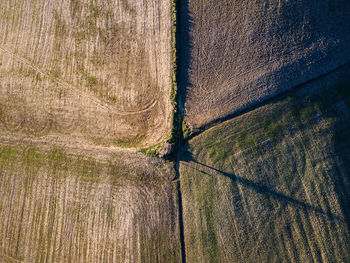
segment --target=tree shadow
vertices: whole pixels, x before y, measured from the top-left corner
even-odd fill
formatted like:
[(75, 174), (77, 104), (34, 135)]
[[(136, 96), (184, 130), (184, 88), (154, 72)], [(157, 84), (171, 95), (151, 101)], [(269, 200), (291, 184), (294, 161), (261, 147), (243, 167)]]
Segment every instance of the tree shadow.
[(190, 65), (192, 58), (191, 51), (193, 46), (190, 34), (190, 31), (192, 26), (193, 20), (189, 10), (188, 4), (188, 0), (177, 0), (177, 29), (176, 38), (177, 60), (177, 77), (179, 104), (178, 106), (181, 114), (184, 115), (185, 108), (184, 107), (186, 98), (187, 90), (191, 85), (189, 78)]
[(284, 193), (276, 191), (266, 186), (236, 175), (233, 173), (228, 173), (220, 170), (208, 165), (195, 160), (186, 154), (187, 157), (180, 163), (203, 174), (211, 176), (216, 176), (212, 174), (203, 170), (190, 165), (190, 161), (191, 162), (211, 170), (217, 173), (229, 178), (233, 181), (244, 186), (249, 188), (260, 194), (270, 197), (282, 203), (292, 205), (301, 209), (305, 211), (315, 213), (332, 221), (334, 220), (346, 223), (346, 219), (342, 217), (335, 214), (328, 210), (327, 211), (320, 208), (286, 195)]

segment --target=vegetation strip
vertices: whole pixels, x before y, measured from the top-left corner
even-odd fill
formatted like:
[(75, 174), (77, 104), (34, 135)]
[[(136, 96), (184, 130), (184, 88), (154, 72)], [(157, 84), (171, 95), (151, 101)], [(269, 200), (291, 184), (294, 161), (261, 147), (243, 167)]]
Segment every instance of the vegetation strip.
[(171, 143), (175, 143), (175, 151), (172, 157), (175, 159), (176, 181), (176, 185), (178, 201), (179, 213), (179, 230), (182, 262), (186, 263), (186, 259), (185, 242), (184, 234), (183, 211), (182, 202), (181, 185), (179, 167), (179, 163), (181, 159), (182, 151), (182, 146), (184, 141), (182, 128), (183, 126), (183, 117), (180, 108), (180, 97), (178, 93), (177, 74), (177, 51), (179, 39), (179, 36), (177, 32), (177, 27), (178, 7), (179, 3), (175, 0), (172, 0), (172, 8), (171, 12), (172, 26), (171, 35), (172, 43), (172, 79), (171, 96), (171, 100), (173, 104), (174, 109), (173, 118), (173, 128), (171, 138), (169, 141)]

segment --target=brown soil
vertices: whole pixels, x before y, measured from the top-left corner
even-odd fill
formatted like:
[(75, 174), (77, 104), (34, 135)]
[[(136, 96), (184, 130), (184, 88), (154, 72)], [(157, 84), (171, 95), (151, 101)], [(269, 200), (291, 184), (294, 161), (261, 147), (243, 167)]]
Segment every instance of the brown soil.
[(180, 19), (180, 65), (185, 68), (180, 69), (180, 80), (181, 88), (185, 98), (185, 120), (190, 127), (195, 129), (262, 101), (266, 99), (328, 72), (350, 61), (350, 32), (349, 23), (350, 5), (348, 1), (311, 1), (307, 0), (297, 1), (261, 1), (257, 0), (231, 1), (223, 0), (213, 1), (185, 0), (181, 2)]
[(47, 137), (60, 134), (71, 135), (71, 141), (79, 138), (90, 144), (102, 144), (125, 143), (131, 146), (142, 146), (154, 144), (169, 136), (171, 124), (172, 109), (170, 100), (171, 74), (171, 35), (170, 2), (150, 0), (140, 3), (136, 1), (107, 1), (99, 3), (91, 0), (39, 1), (16, 0), (0, 3), (0, 94), (1, 130), (10, 134), (16, 133), (31, 136)]
[(143, 262), (180, 262), (180, 242), (178, 238), (178, 213), (175, 186), (171, 179), (176, 175), (170, 165), (158, 159), (147, 157), (141, 154), (111, 151), (102, 152), (98, 149), (68, 149), (57, 147), (39, 147), (21, 142), (10, 141), (0, 144), (0, 262)]

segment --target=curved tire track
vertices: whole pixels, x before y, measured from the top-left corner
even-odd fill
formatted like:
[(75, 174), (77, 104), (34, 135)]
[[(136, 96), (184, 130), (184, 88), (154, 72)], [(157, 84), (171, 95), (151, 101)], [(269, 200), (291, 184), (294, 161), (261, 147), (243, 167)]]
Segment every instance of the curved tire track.
[(75, 92), (79, 93), (99, 106), (115, 114), (123, 116), (131, 115), (140, 114), (147, 112), (153, 108), (157, 103), (158, 101), (154, 99), (143, 107), (142, 109), (138, 110), (134, 110), (126, 111), (115, 109), (103, 103), (92, 95), (85, 91), (85, 92), (80, 90), (76, 87), (72, 85), (67, 83), (63, 80), (62, 79), (54, 78), (38, 67), (30, 63), (30, 61), (17, 55), (14, 53), (5, 49), (2, 47), (0, 47), (0, 50), (27, 66), (38, 72), (57, 84), (65, 88), (70, 87), (71, 89), (72, 87)]

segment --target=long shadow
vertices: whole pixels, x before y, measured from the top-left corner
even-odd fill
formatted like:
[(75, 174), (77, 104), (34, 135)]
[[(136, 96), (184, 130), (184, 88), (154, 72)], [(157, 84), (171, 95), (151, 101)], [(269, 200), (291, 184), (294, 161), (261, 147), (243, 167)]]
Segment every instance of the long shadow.
[[(300, 208), (306, 211), (310, 211), (322, 216), (326, 217), (331, 220), (335, 220), (345, 222), (344, 218), (336, 215), (329, 211), (325, 211), (322, 209), (309, 204), (286, 195), (283, 193), (273, 190), (268, 187), (252, 181), (236, 175), (232, 173), (228, 173), (217, 169), (208, 165), (199, 162), (193, 159), (189, 159), (193, 162), (209, 169), (227, 177), (239, 184), (241, 184), (251, 189), (252, 189), (258, 193), (266, 195), (272, 198), (285, 203), (291, 204)], [(183, 161), (181, 164), (198, 171), (209, 176), (214, 176), (207, 172), (200, 169), (194, 167)]]
[[(177, 87), (177, 127), (177, 144), (176, 148), (177, 154), (175, 167), (177, 174), (176, 179), (180, 179), (179, 167), (179, 162), (181, 158), (184, 142), (182, 130), (182, 123), (185, 110), (184, 106), (186, 97), (187, 89), (190, 87), (189, 74), (191, 59), (191, 49), (192, 47), (190, 37), (191, 20), (188, 5), (188, 0), (174, 0), (176, 3), (177, 14), (176, 21), (177, 21), (176, 28), (176, 59), (177, 69), (176, 73)], [(180, 245), (181, 243), (181, 258), (182, 263), (186, 263), (186, 255), (183, 216), (183, 210), (181, 188), (181, 181), (177, 181), (177, 188), (179, 211)]]
[(215, 126), (220, 123), (225, 122), (238, 117), (247, 113), (276, 101), (284, 98), (291, 95), (296, 94), (294, 93), (307, 85), (341, 70), (350, 70), (350, 61), (326, 73), (293, 87), (290, 89), (277, 94), (260, 101), (255, 102), (241, 109), (227, 115), (227, 116), (215, 119), (204, 125), (200, 127), (196, 128), (196, 130), (191, 133), (192, 134), (185, 139), (188, 141), (202, 133), (210, 128)]
[(178, 95), (178, 108), (182, 117), (184, 113), (184, 106), (186, 98), (187, 90), (191, 86), (189, 78), (189, 74), (190, 66), (192, 58), (191, 53), (192, 47), (193, 47), (190, 35), (190, 31), (192, 24), (193, 18), (192, 20), (188, 5), (188, 0), (177, 0), (177, 27), (176, 38), (177, 60), (177, 73)]
[[(335, 152), (337, 152), (342, 164), (342, 169), (337, 166), (333, 168), (332, 179), (333, 177), (335, 187), (339, 200), (341, 208), (344, 214), (345, 220), (350, 232), (350, 193), (349, 189), (350, 185), (350, 142), (349, 131), (350, 129), (349, 116), (346, 116), (345, 118), (337, 122), (336, 127), (334, 127), (334, 142)], [(339, 112), (329, 112), (330, 117), (339, 118)], [(349, 104), (350, 90), (350, 80), (347, 87), (347, 92), (349, 97), (346, 98)], [(345, 107), (349, 110), (350, 108), (350, 104)]]

